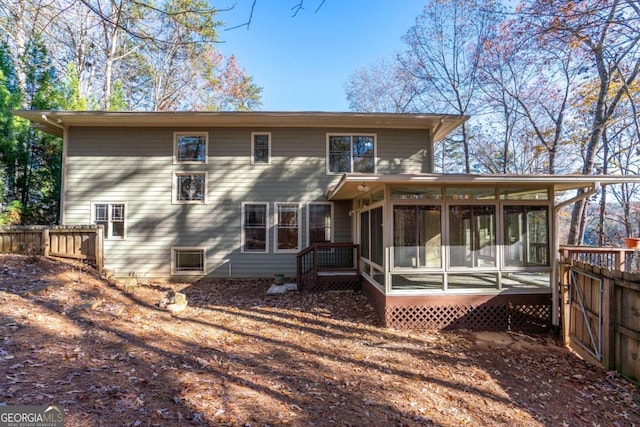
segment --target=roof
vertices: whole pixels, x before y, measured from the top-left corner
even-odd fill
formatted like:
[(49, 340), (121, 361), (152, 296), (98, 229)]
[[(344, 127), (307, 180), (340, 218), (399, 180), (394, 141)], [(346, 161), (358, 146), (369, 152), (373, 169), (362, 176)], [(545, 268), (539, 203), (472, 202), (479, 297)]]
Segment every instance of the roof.
[(61, 136), (64, 128), (75, 126), (105, 126), (110, 127), (123, 126), (146, 127), (201, 127), (205, 126), (226, 127), (313, 127), (365, 129), (379, 128), (402, 129), (428, 129), (432, 131), (435, 141), (444, 138), (454, 129), (466, 121), (470, 116), (441, 114), (372, 113), (322, 112), (233, 112), (187, 111), (164, 112), (118, 111), (70, 111), (16, 110), (13, 114), (30, 120), (36, 128), (51, 134)]
[(346, 200), (355, 198), (363, 194), (357, 187), (365, 184), (369, 187), (369, 191), (374, 191), (385, 184), (404, 184), (457, 185), (463, 186), (486, 185), (541, 186), (550, 186), (556, 191), (564, 191), (592, 187), (597, 183), (601, 185), (618, 184), (622, 182), (629, 182), (640, 183), (640, 176), (636, 175), (523, 175), (497, 174), (478, 175), (470, 174), (392, 174), (388, 175), (372, 174), (344, 174), (336, 185), (326, 189), (325, 194), (329, 200)]

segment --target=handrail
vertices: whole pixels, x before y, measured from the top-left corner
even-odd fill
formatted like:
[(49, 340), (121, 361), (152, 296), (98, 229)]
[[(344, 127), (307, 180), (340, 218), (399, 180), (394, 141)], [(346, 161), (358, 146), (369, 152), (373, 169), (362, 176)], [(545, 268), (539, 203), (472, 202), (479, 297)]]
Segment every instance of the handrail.
[(313, 244), (299, 252), (296, 256), (296, 266), (297, 282), (298, 286), (302, 285), (305, 280), (311, 280), (317, 282), (318, 278), (320, 272), (342, 272), (349, 271), (360, 275), (360, 245), (348, 242), (323, 242)]
[(606, 247), (580, 246), (560, 246), (559, 251), (560, 255), (566, 259), (572, 259), (580, 261), (602, 268), (606, 268), (613, 271), (617, 270), (625, 272), (637, 271), (640, 267), (640, 253), (637, 249)]

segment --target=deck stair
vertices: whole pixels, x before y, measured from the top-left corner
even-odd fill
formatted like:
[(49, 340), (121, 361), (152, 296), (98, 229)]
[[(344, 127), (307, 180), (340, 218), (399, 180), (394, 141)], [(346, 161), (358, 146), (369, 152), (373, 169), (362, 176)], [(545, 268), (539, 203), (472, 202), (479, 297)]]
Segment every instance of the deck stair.
[(314, 243), (297, 254), (297, 282), (298, 290), (308, 291), (361, 290), (361, 277), (359, 265), (360, 251), (359, 245), (351, 243)]

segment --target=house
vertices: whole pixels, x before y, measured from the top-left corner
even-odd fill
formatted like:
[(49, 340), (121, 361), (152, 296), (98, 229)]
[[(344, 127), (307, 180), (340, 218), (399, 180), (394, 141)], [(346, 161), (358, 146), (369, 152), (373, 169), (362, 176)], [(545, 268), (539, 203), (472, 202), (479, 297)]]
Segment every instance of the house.
[(443, 138), (468, 118), (454, 115), (293, 112), (115, 112), (16, 111), (37, 128), (63, 137), (63, 188), (61, 204), (61, 224), (103, 224), (105, 232), (105, 266), (121, 277), (192, 279), (204, 277), (248, 277), (297, 276), (304, 286), (302, 271), (315, 271), (317, 285), (319, 264), (335, 264), (334, 278), (352, 268), (379, 316), (388, 326), (430, 328), (459, 327), (502, 328), (544, 328), (559, 323), (555, 256), (558, 246), (554, 219), (561, 205), (555, 202), (557, 192), (582, 188), (587, 198), (601, 185), (615, 183), (618, 178), (601, 176), (434, 175), (433, 143)]

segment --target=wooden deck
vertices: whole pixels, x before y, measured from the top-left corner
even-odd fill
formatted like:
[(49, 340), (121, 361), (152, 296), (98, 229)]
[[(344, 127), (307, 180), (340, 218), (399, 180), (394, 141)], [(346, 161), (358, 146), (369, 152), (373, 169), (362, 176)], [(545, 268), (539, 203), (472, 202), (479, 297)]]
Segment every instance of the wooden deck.
[(316, 243), (301, 251), (297, 256), (297, 278), (298, 290), (313, 291), (348, 290), (360, 290), (361, 284), (361, 274), (359, 266), (360, 251), (359, 245), (351, 243)]

